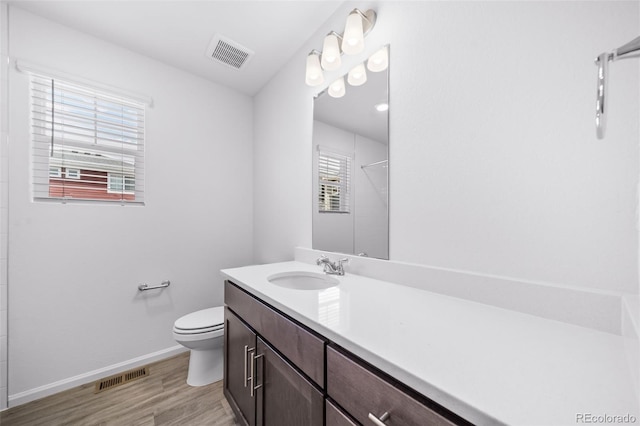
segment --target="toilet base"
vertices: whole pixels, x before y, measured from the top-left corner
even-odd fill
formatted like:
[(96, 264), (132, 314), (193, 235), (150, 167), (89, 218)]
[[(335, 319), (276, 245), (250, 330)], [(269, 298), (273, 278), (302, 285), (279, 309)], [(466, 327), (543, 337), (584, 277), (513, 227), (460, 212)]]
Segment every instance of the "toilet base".
[(189, 366), (188, 371), (187, 384), (191, 386), (204, 386), (223, 379), (223, 352), (222, 348), (217, 348), (212, 350), (200, 350), (192, 349), (190, 352)]

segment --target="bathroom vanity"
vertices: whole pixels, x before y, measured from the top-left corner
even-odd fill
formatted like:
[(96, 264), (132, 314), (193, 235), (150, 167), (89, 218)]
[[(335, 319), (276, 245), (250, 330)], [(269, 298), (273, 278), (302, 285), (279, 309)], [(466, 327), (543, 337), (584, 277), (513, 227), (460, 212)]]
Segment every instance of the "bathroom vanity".
[(276, 285), (268, 278), (289, 273), (321, 274), (321, 267), (297, 261), (222, 270), (225, 280), (225, 358), (224, 393), (239, 419), (247, 425), (445, 425), (458, 424), (501, 425), (575, 424), (578, 415), (597, 414), (638, 416), (638, 406), (624, 350), (624, 339), (620, 336), (388, 282), (351, 274), (339, 277), (337, 285), (306, 290)]
[(314, 426), (329, 425), (357, 425), (353, 418), (362, 424), (411, 425), (440, 425), (469, 424), (459, 417), (370, 366), (358, 357), (265, 303), (227, 280), (225, 284), (225, 355), (226, 363), (224, 392), (237, 416), (249, 425)]

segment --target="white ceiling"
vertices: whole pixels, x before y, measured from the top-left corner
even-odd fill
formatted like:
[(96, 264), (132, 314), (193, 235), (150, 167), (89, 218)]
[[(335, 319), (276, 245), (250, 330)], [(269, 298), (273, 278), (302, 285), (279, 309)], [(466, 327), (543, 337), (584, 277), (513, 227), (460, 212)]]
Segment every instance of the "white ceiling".
[[(342, 5), (343, 1), (276, 1), (210, 0), (190, 1), (184, 0), (162, 1), (158, 0), (132, 1), (43, 1), (16, 0), (9, 3), (39, 15), (139, 53), (249, 95), (254, 95), (277, 73), (336, 10)], [(255, 52), (249, 63), (239, 71), (219, 63), (204, 55), (211, 40), (217, 32)]]

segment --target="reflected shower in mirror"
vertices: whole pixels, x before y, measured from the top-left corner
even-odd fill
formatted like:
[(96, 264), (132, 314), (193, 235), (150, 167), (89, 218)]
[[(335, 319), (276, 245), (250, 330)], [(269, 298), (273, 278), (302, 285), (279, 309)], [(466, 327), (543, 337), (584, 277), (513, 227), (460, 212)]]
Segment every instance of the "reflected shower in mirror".
[(389, 259), (388, 241), (388, 154), (389, 142), (388, 119), (388, 45), (362, 65), (354, 67), (348, 74), (332, 83), (326, 91), (317, 96), (314, 102), (313, 149), (313, 249)]

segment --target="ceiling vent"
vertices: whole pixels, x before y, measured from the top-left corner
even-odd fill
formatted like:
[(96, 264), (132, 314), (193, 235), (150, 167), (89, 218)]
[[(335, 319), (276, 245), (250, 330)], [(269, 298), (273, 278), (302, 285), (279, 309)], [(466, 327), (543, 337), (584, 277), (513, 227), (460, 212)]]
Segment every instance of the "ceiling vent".
[(234, 41), (220, 35), (216, 34), (211, 41), (206, 52), (206, 55), (217, 62), (221, 63), (237, 70), (240, 70), (244, 68), (254, 54), (254, 52)]

